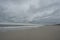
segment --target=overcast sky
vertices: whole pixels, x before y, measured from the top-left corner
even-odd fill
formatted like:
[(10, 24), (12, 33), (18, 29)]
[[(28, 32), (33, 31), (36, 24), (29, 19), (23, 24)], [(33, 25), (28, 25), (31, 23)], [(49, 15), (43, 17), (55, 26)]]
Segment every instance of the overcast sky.
[(0, 22), (26, 22), (39, 23), (60, 23), (60, 0), (0, 0)]

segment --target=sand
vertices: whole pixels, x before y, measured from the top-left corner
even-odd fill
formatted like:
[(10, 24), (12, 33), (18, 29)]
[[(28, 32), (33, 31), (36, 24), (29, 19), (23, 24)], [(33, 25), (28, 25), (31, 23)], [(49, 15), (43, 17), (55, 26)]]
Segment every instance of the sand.
[(23, 30), (24, 29), (20, 30), (10, 31), (4, 32), (0, 32), (0, 40), (60, 40), (60, 25), (53, 25), (49, 26), (45, 26), (36, 28), (29, 29), (25, 29)]

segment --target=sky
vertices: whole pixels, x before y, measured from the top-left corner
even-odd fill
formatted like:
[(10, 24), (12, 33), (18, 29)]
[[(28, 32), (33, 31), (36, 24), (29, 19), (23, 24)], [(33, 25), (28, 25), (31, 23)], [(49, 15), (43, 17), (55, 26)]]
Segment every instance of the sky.
[(50, 23), (55, 24), (57, 23), (58, 25), (60, 22), (60, 0), (0, 0), (0, 22), (15, 22), (19, 23), (17, 22), (22, 23), (44, 23), (47, 24), (45, 23), (49, 24), (47, 23), (52, 24)]

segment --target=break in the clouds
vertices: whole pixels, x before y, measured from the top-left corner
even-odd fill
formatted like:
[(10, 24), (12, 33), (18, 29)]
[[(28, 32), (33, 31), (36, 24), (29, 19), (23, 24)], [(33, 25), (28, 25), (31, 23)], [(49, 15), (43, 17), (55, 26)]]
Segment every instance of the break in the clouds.
[(36, 23), (60, 23), (59, 19), (60, 21), (60, 0), (0, 0), (0, 22), (23, 22)]

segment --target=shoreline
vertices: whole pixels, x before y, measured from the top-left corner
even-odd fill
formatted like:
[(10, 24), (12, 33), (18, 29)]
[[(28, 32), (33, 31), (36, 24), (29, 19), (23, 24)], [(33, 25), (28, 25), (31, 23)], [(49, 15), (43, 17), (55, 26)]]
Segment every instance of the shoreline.
[(29, 29), (20, 30), (10, 31), (4, 32), (0, 32), (0, 40), (60, 40), (60, 26), (56, 25), (49, 25), (51, 26), (46, 26), (33, 28)]

